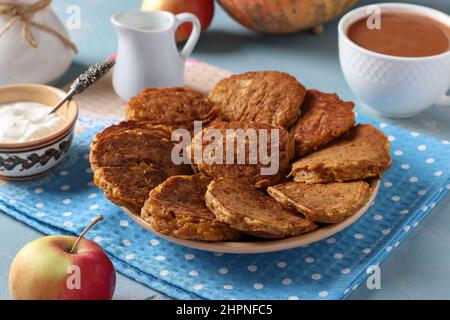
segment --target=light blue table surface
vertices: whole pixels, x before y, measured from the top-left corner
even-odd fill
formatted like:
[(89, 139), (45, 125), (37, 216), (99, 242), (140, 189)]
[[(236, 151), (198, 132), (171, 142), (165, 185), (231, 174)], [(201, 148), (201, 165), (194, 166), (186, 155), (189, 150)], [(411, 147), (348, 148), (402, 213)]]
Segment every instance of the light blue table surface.
[[(237, 73), (252, 70), (274, 69), (288, 72), (294, 75), (308, 87), (337, 93), (345, 99), (354, 100), (357, 104), (357, 111), (380, 121), (397, 125), (442, 139), (450, 139), (450, 107), (435, 107), (414, 118), (405, 120), (393, 120), (381, 117), (370, 110), (354, 97), (343, 78), (338, 61), (337, 34), (337, 22), (328, 24), (324, 34), (318, 37), (307, 32), (282, 36), (274, 36), (258, 34), (243, 28), (226, 15), (220, 7), (216, 6), (216, 14), (211, 28), (203, 34), (192, 57)], [(450, 196), (447, 196), (420, 225), (408, 239), (401, 244), (381, 266), (381, 290), (369, 290), (363, 284), (352, 294), (351, 299), (450, 299)], [(108, 18), (114, 13), (122, 10), (139, 9), (140, 0), (81, 0), (77, 1), (55, 0), (53, 6), (58, 15), (65, 21), (68, 17), (68, 6), (74, 5), (80, 6), (82, 22), (80, 30), (71, 30), (71, 35), (80, 50), (70, 70), (59, 83), (66, 83), (89, 65), (101, 60), (116, 50), (116, 36)], [(2, 213), (0, 213), (0, 299), (9, 298), (7, 278), (10, 263), (16, 252), (26, 243), (43, 235)], [(122, 299), (142, 299), (151, 297), (160, 298), (159, 294), (119, 274), (115, 298)], [(450, 1), (446, 0), (401, 1), (401, 2), (418, 3), (437, 8), (450, 14)], [(375, 1), (360, 1), (361, 5)]]

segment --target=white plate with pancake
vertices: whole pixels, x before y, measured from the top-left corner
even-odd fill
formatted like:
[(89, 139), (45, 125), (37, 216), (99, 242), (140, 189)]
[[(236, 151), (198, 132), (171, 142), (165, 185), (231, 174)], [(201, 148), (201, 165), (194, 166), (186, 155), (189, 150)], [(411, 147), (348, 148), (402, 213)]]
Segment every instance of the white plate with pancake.
[(297, 236), (282, 239), (272, 240), (267, 240), (239, 242), (207, 242), (191, 240), (187, 240), (165, 235), (156, 231), (144, 220), (139, 216), (124, 208), (123, 209), (130, 218), (149, 231), (160, 237), (177, 244), (187, 247), (200, 250), (215, 252), (237, 254), (252, 254), (273, 252), (297, 248), (328, 238), (345, 229), (354, 223), (365, 213), (366, 213), (375, 199), (379, 189), (381, 179), (372, 179), (368, 181), (370, 185), (372, 193), (369, 200), (364, 207), (357, 212), (340, 223), (327, 225), (323, 225), (314, 231)]

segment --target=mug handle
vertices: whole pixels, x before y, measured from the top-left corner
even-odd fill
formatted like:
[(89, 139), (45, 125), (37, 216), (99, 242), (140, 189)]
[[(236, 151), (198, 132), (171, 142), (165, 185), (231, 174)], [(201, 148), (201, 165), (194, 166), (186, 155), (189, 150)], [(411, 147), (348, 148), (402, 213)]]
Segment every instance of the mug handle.
[(194, 48), (198, 41), (201, 31), (201, 24), (198, 18), (194, 14), (188, 13), (182, 13), (175, 16), (176, 21), (175, 26), (175, 31), (182, 24), (187, 22), (192, 23), (193, 27), (190, 37), (181, 51), (180, 55), (183, 60), (187, 59), (191, 54)]
[(450, 95), (447, 94), (447, 95), (442, 96), (435, 104), (438, 106), (450, 106)]

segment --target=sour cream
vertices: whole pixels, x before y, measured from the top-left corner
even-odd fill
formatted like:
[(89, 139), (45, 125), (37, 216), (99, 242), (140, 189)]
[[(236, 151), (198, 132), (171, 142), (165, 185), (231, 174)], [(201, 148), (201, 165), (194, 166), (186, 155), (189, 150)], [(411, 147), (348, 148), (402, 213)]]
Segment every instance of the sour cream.
[(16, 103), (2, 104), (0, 106), (0, 143), (17, 143), (34, 141), (52, 134), (66, 124), (68, 120), (57, 114), (48, 115), (50, 108), (46, 105), (34, 102), (14, 102)]

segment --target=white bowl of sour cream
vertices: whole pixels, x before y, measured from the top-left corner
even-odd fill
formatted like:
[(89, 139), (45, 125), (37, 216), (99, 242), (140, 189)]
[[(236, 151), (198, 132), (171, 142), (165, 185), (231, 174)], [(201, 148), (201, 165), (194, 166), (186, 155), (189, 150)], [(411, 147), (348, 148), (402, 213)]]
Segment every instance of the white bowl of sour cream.
[(72, 100), (61, 107), (55, 114), (49, 115), (50, 108), (58, 102), (66, 93), (62, 90), (44, 85), (28, 84), (19, 84), (15, 85), (0, 86), (0, 178), (7, 179), (25, 179), (34, 178), (48, 172), (61, 161), (71, 145), (75, 124), (78, 114), (77, 104)]

